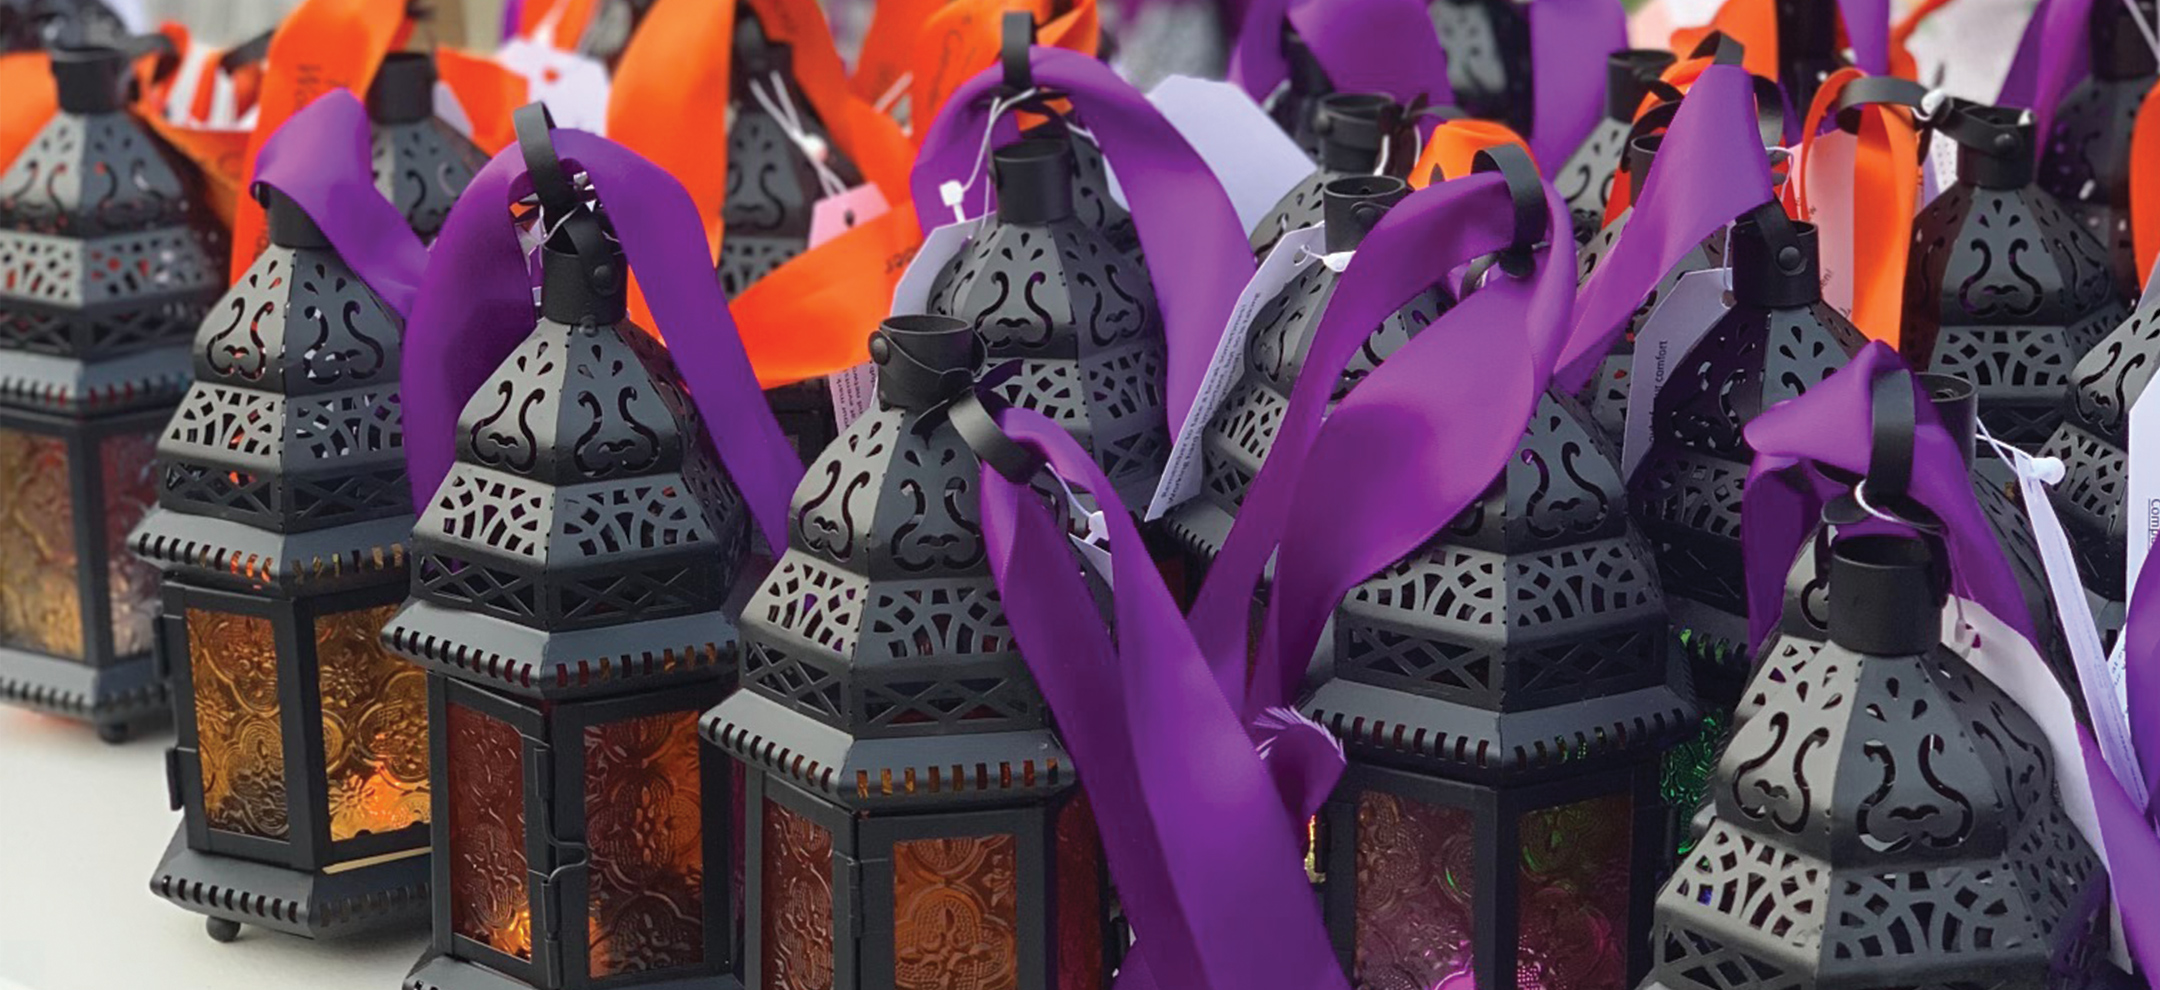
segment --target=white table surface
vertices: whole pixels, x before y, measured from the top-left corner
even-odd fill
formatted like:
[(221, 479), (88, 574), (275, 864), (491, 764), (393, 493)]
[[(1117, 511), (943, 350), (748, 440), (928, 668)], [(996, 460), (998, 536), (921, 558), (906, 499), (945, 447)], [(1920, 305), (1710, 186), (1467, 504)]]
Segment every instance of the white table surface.
[(206, 937), (202, 916), (170, 904), (150, 892), (148, 881), (180, 820), (167, 806), (162, 754), (173, 738), (169, 731), (151, 732), (117, 747), (98, 742), (90, 728), (0, 706), (0, 990), (396, 990), (426, 944), (425, 930), (318, 943), (256, 928), (244, 928), (238, 941), (221, 945)]

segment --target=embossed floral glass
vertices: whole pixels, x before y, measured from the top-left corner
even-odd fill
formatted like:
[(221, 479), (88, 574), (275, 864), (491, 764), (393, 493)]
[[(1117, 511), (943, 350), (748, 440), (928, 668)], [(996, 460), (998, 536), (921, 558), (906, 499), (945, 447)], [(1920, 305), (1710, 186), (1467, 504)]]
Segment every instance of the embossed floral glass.
[(198, 201), (191, 167), (152, 136), (121, 104), (127, 59), (112, 49), (62, 48), (52, 54), (60, 109), (0, 175), (0, 701), (91, 722), (107, 740), (118, 741), (136, 724), (165, 718), (167, 688), (152, 654), (157, 574), (125, 551), (126, 535), (157, 497), (151, 461), (154, 437), (187, 383), (187, 338), (224, 283), (207, 211)]

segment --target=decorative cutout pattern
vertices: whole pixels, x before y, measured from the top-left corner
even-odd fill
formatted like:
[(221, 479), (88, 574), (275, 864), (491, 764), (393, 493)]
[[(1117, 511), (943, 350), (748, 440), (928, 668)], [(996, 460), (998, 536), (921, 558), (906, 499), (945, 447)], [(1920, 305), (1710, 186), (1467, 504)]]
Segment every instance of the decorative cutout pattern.
[[(1659, 301), (1672, 291), (1681, 277), (1695, 271), (1724, 267), (1724, 237), (1715, 235), (1685, 254), (1645, 297), (1601, 365), (1599, 373), (1586, 386), (1581, 398), (1587, 403), (1591, 417), (1605, 436), (1617, 445), (1622, 438), (1631, 383), (1627, 376), (1632, 360), (1635, 339)], [(1599, 261), (1613, 250), (1632, 215), (1632, 210), (1623, 213), (1585, 242), (1578, 254), (1579, 283), (1586, 283)]]
[(1529, 61), (1530, 43), (1527, 11), (1510, 0), (1435, 0), (1430, 5), (1431, 16), (1447, 58), (1449, 83), (1457, 104), (1468, 116), (1502, 121), (1521, 135), (1532, 133), (1532, 84)]
[(2138, 272), (2129, 216), (2130, 141), (2141, 101), (2155, 79), (2150, 73), (2140, 79), (2107, 80), (2088, 74), (2070, 89), (2056, 110), (2040, 164), (2037, 183), (2056, 198), (2107, 251), (2117, 283), (2127, 291), (2142, 284), (2144, 272)]
[(2131, 316), (2098, 344), (2077, 364), (2062, 408), (2063, 422), (2042, 449), (2043, 455), (2061, 458), (2067, 469), (2065, 481), (2050, 493), (2078, 550), (2085, 585), (2114, 602), (2126, 598), (2124, 548), (2128, 524), (2123, 515), (2126, 485), (2129, 410), (2140, 399), (2160, 362), (2160, 292), (2147, 293)]
[(279, 669), (273, 626), (268, 618), (188, 608), (185, 617), (205, 815), (211, 829), (270, 839), (286, 839), (290, 829), (283, 738), (280, 728)]
[(652, 972), (702, 963), (705, 950), (704, 812), (696, 711), (683, 710), (587, 727), (584, 734), (586, 843), (589, 849), (589, 972), (595, 978)]
[(392, 202), (422, 240), (431, 240), (439, 232), (455, 199), (486, 164), (489, 157), (470, 140), (436, 117), (418, 121), (374, 126), (371, 143), (371, 170), (376, 187)]

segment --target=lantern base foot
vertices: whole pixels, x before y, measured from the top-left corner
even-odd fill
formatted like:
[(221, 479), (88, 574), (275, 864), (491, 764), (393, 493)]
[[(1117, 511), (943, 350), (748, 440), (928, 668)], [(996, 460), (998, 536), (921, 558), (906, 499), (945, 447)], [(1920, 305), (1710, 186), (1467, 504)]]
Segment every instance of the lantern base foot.
[(170, 719), (170, 704), (167, 683), (157, 670), (154, 658), (148, 655), (102, 667), (18, 649), (0, 647), (0, 703), (93, 724), (106, 742), (122, 742), (137, 728), (149, 729)]
[(217, 917), (207, 918), (205, 925), (207, 936), (218, 943), (229, 943), (237, 939), (242, 926), (237, 922)]
[[(430, 950), (402, 982), (402, 990), (532, 990), (532, 985), (483, 965)], [(743, 984), (732, 974), (708, 975), (687, 976), (638, 984), (638, 990), (744, 990)]]
[(310, 872), (192, 849), (187, 844), (187, 825), (180, 825), (150, 883), (151, 891), (180, 907), (208, 916), (208, 932), (214, 939), (248, 925), (313, 939), (330, 939), (390, 928), (423, 928), (430, 918), (430, 860), (425, 848), (333, 866), (323, 872)]

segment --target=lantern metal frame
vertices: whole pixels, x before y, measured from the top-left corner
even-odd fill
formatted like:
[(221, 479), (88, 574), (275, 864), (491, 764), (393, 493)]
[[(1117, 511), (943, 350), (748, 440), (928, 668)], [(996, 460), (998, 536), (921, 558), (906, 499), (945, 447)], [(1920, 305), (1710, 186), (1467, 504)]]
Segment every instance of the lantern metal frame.
[(1447, 58), (1447, 76), (1457, 104), (1470, 116), (1500, 121), (1521, 134), (1531, 134), (1534, 81), (1531, 77), (1528, 3), (1523, 0), (1428, 0), (1428, 12)]

